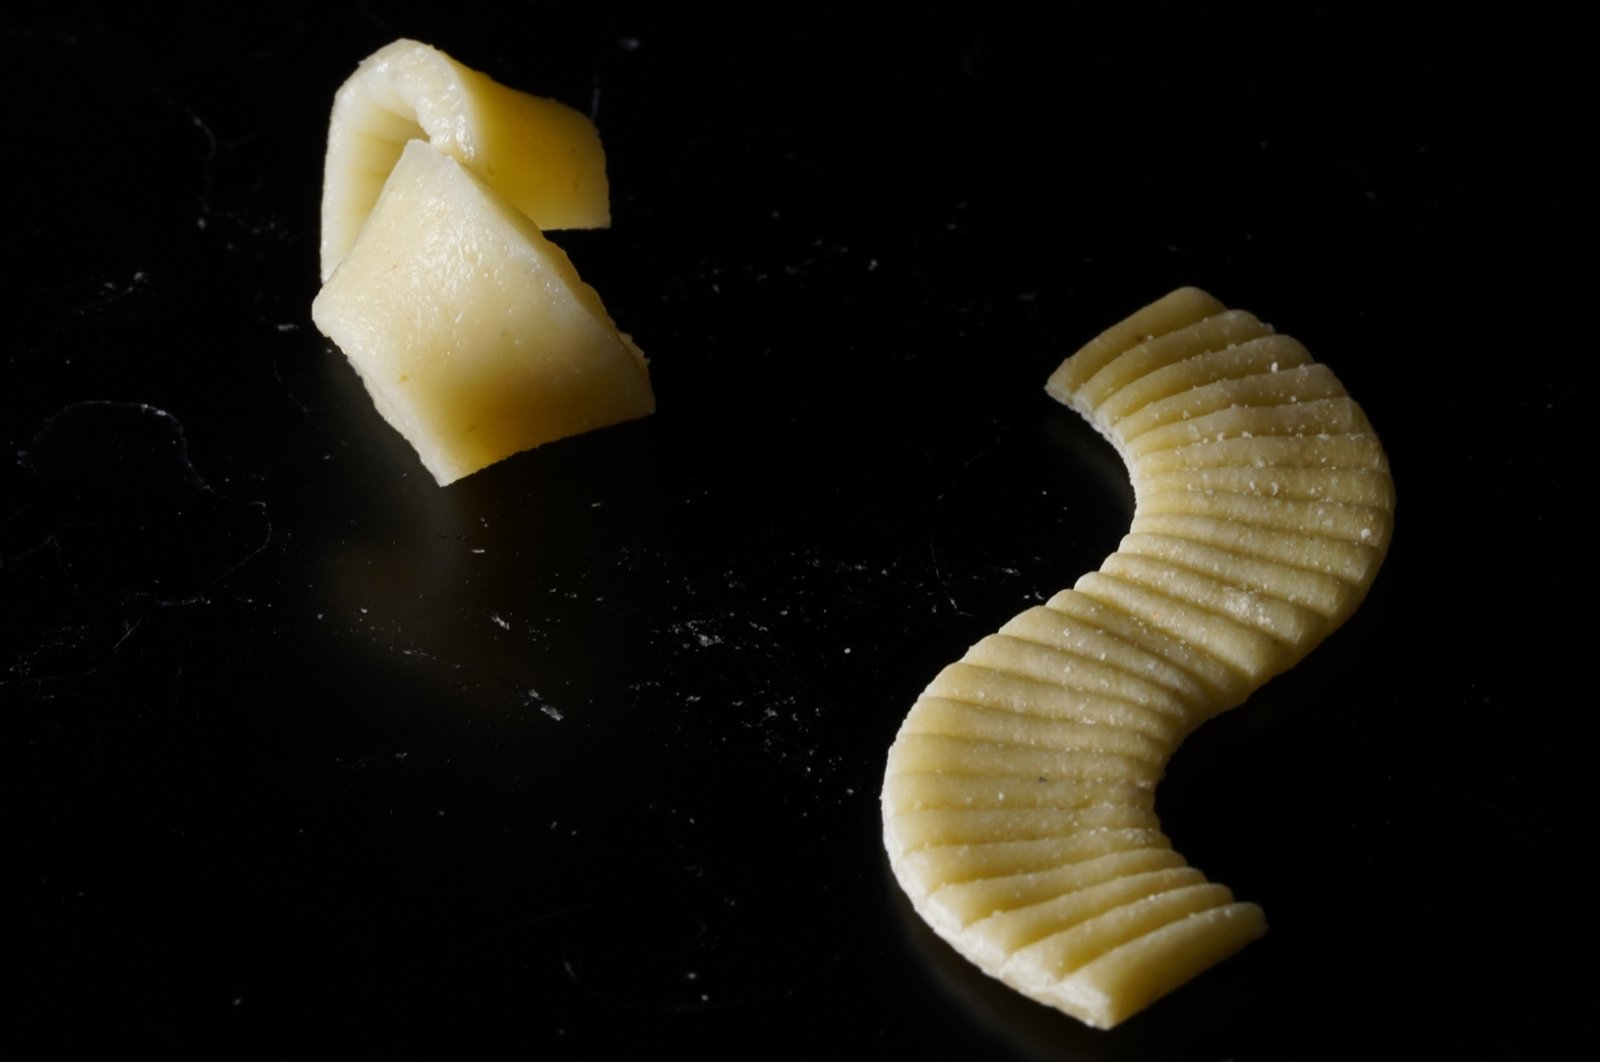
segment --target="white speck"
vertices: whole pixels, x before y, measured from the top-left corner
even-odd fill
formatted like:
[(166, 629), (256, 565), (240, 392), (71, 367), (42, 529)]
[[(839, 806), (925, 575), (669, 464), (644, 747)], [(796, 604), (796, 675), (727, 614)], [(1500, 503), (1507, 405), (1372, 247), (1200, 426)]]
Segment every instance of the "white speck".
[(480, 555), (486, 552), (484, 548), (474, 548), (470, 550), (471, 553)]
[(497, 625), (503, 629), (510, 630), (510, 624), (497, 613), (491, 613), (491, 620)]
[(557, 709), (552, 706), (547, 705), (543, 705), (540, 710), (549, 717), (556, 721), (561, 721), (564, 715)]
[(602, 502), (597, 501), (591, 503), (591, 508), (598, 508), (602, 506)]
[(1276, 360), (1270, 364), (1270, 371), (1274, 373), (1279, 372), (1279, 364)]
[(1372, 532), (1370, 528), (1362, 528), (1360, 535), (1361, 539), (1365, 540), (1372, 536)]
[(845, 647), (843, 651), (845, 655), (849, 655), (851, 652), (851, 647)]
[(879, 267), (879, 261), (874, 258), (869, 260), (867, 266), (868, 272), (875, 272)]

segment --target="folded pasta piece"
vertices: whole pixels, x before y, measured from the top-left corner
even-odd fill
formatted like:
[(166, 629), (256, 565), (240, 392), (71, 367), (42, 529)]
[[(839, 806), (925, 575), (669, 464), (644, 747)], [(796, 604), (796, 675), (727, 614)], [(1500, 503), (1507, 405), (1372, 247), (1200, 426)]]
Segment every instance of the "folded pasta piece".
[(365, 59), (337, 92), (329, 123), (321, 217), (321, 271), (324, 282), (350, 250), (407, 142), (420, 139), (460, 162), (542, 229), (599, 228), (609, 225), (609, 197), (604, 154), (597, 130), (587, 117), (561, 103), (511, 89), (426, 44), (402, 38)]
[(653, 412), (654, 399), (644, 356), (610, 319), (595, 291), (580, 279), (567, 256), (544, 236), (544, 229), (606, 226), (610, 217), (604, 154), (593, 122), (564, 105), (507, 88), (427, 45), (403, 38), (370, 55), (339, 89), (332, 109), (325, 162), (320, 255), (324, 286), (312, 304), (313, 321), (347, 354), (382, 416), (408, 440), (441, 486), (519, 451)]
[(314, 300), (311, 315), (321, 331), (335, 341), (355, 366), (380, 412), (412, 445), (441, 486), (519, 451), (574, 434), (648, 415), (655, 407), (644, 356), (614, 325), (594, 290), (581, 280), (569, 260), (531, 221), (464, 166), (419, 140), (408, 143), (355, 245)]
[(1312, 361), (1300, 344), (1196, 289), (1185, 287), (1149, 305), (1091, 341), (1052, 373), (1046, 391), (1084, 415), (1125, 456), (1137, 499), (1132, 531), (1097, 572), (1012, 620), (938, 675), (913, 705), (890, 751), (882, 798), (885, 843), (893, 872), (923, 919), (972, 962), (1025, 994), (1097, 1027), (1109, 1029), (1265, 932), (1264, 913), (1185, 865), (1156, 827), (1152, 809), (1160, 772), (1184, 735), (1302, 658), (1352, 612), (1366, 594), (1387, 551), (1395, 503), (1387, 460), (1364, 415), (1329, 369)]

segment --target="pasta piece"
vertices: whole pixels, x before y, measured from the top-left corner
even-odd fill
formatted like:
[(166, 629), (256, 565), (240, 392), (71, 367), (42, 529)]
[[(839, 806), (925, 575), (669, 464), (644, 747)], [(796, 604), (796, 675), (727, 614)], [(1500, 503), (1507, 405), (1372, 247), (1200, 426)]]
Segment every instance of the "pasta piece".
[(1053, 372), (1046, 391), (1086, 416), (1127, 459), (1137, 501), (1131, 532), (1103, 565), (1043, 605), (1023, 612), (939, 674), (915, 702), (890, 750), (882, 798), (885, 843), (894, 873), (922, 918), (969, 960), (1020, 991), (1095, 1027), (1112, 1027), (1258, 937), (1266, 928), (1263, 912), (1186, 865), (1160, 832), (1153, 812), (1155, 784), (1183, 736), (1301, 658), (1348, 616), (1366, 594), (1388, 548), (1395, 500), (1386, 457), (1363, 413), (1327, 367), (1313, 362), (1300, 344), (1188, 287), (1155, 302), (1097, 337)]

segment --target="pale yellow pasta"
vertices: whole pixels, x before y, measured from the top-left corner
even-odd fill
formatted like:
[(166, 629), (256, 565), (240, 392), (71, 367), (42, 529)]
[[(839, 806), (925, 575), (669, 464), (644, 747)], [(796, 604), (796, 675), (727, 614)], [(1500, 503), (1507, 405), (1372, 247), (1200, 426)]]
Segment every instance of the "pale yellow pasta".
[(1254, 939), (1267, 928), (1262, 911), (1186, 865), (1158, 829), (1153, 793), (1166, 762), (1186, 734), (1304, 656), (1351, 613), (1365, 595), (1387, 550), (1395, 503), (1387, 461), (1365, 415), (1326, 366), (1315, 363), (1298, 342), (1190, 287), (1155, 302), (1095, 338), (1052, 373), (1046, 391), (1084, 415), (1128, 460), (1137, 503), (1131, 532), (1097, 572), (1010, 621), (937, 676), (912, 707), (889, 754), (882, 799), (885, 843), (898, 880), (923, 918), (968, 959), (1021, 992), (1100, 1028), (1112, 1027)]

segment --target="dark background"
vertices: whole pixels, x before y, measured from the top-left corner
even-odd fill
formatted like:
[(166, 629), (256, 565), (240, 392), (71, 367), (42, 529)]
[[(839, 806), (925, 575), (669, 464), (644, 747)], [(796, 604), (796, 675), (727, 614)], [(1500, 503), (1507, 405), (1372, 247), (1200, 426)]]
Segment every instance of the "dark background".
[[(1571, 27), (1532, 20), (1438, 22), (1343, 7), (1258, 15), (1068, 12), (1062, 26), (746, 11), (731, 22), (376, 1), (359, 6), (181, 7), (137, 14), (68, 5), (0, 15), (6, 179), (0, 283), (0, 765), (5, 773), (0, 1054), (24, 1057), (468, 1056), (781, 1058), (1196, 1059), (1548, 1055), (1577, 994), (1584, 943), (1580, 758), (1592, 703), (1563, 611), (1593, 592), (1577, 511), (1589, 299), (1565, 259), (1591, 242), (1578, 207)], [(1400, 495), (1394, 548), (1364, 608), (1302, 665), (1193, 737), (1172, 763), (1157, 810), (1189, 860), (1268, 912), (1268, 936), (1111, 1034), (1091, 1031), (984, 978), (924, 929), (899, 894), (882, 853), (877, 795), (889, 742), (919, 689), (969, 644), (1101, 562), (1132, 514), (1127, 476), (1105, 443), (1041, 391), (1049, 370), (1104, 326), (1186, 282), (1296, 334), (1339, 374), (1385, 438)], [(380, 419), (342, 357), (311, 327), (322, 153), (332, 92), (366, 54), (401, 35), (427, 40), (502, 81), (591, 112), (607, 146), (614, 227), (555, 237), (652, 359), (656, 415), (525, 453), (442, 490)]]

